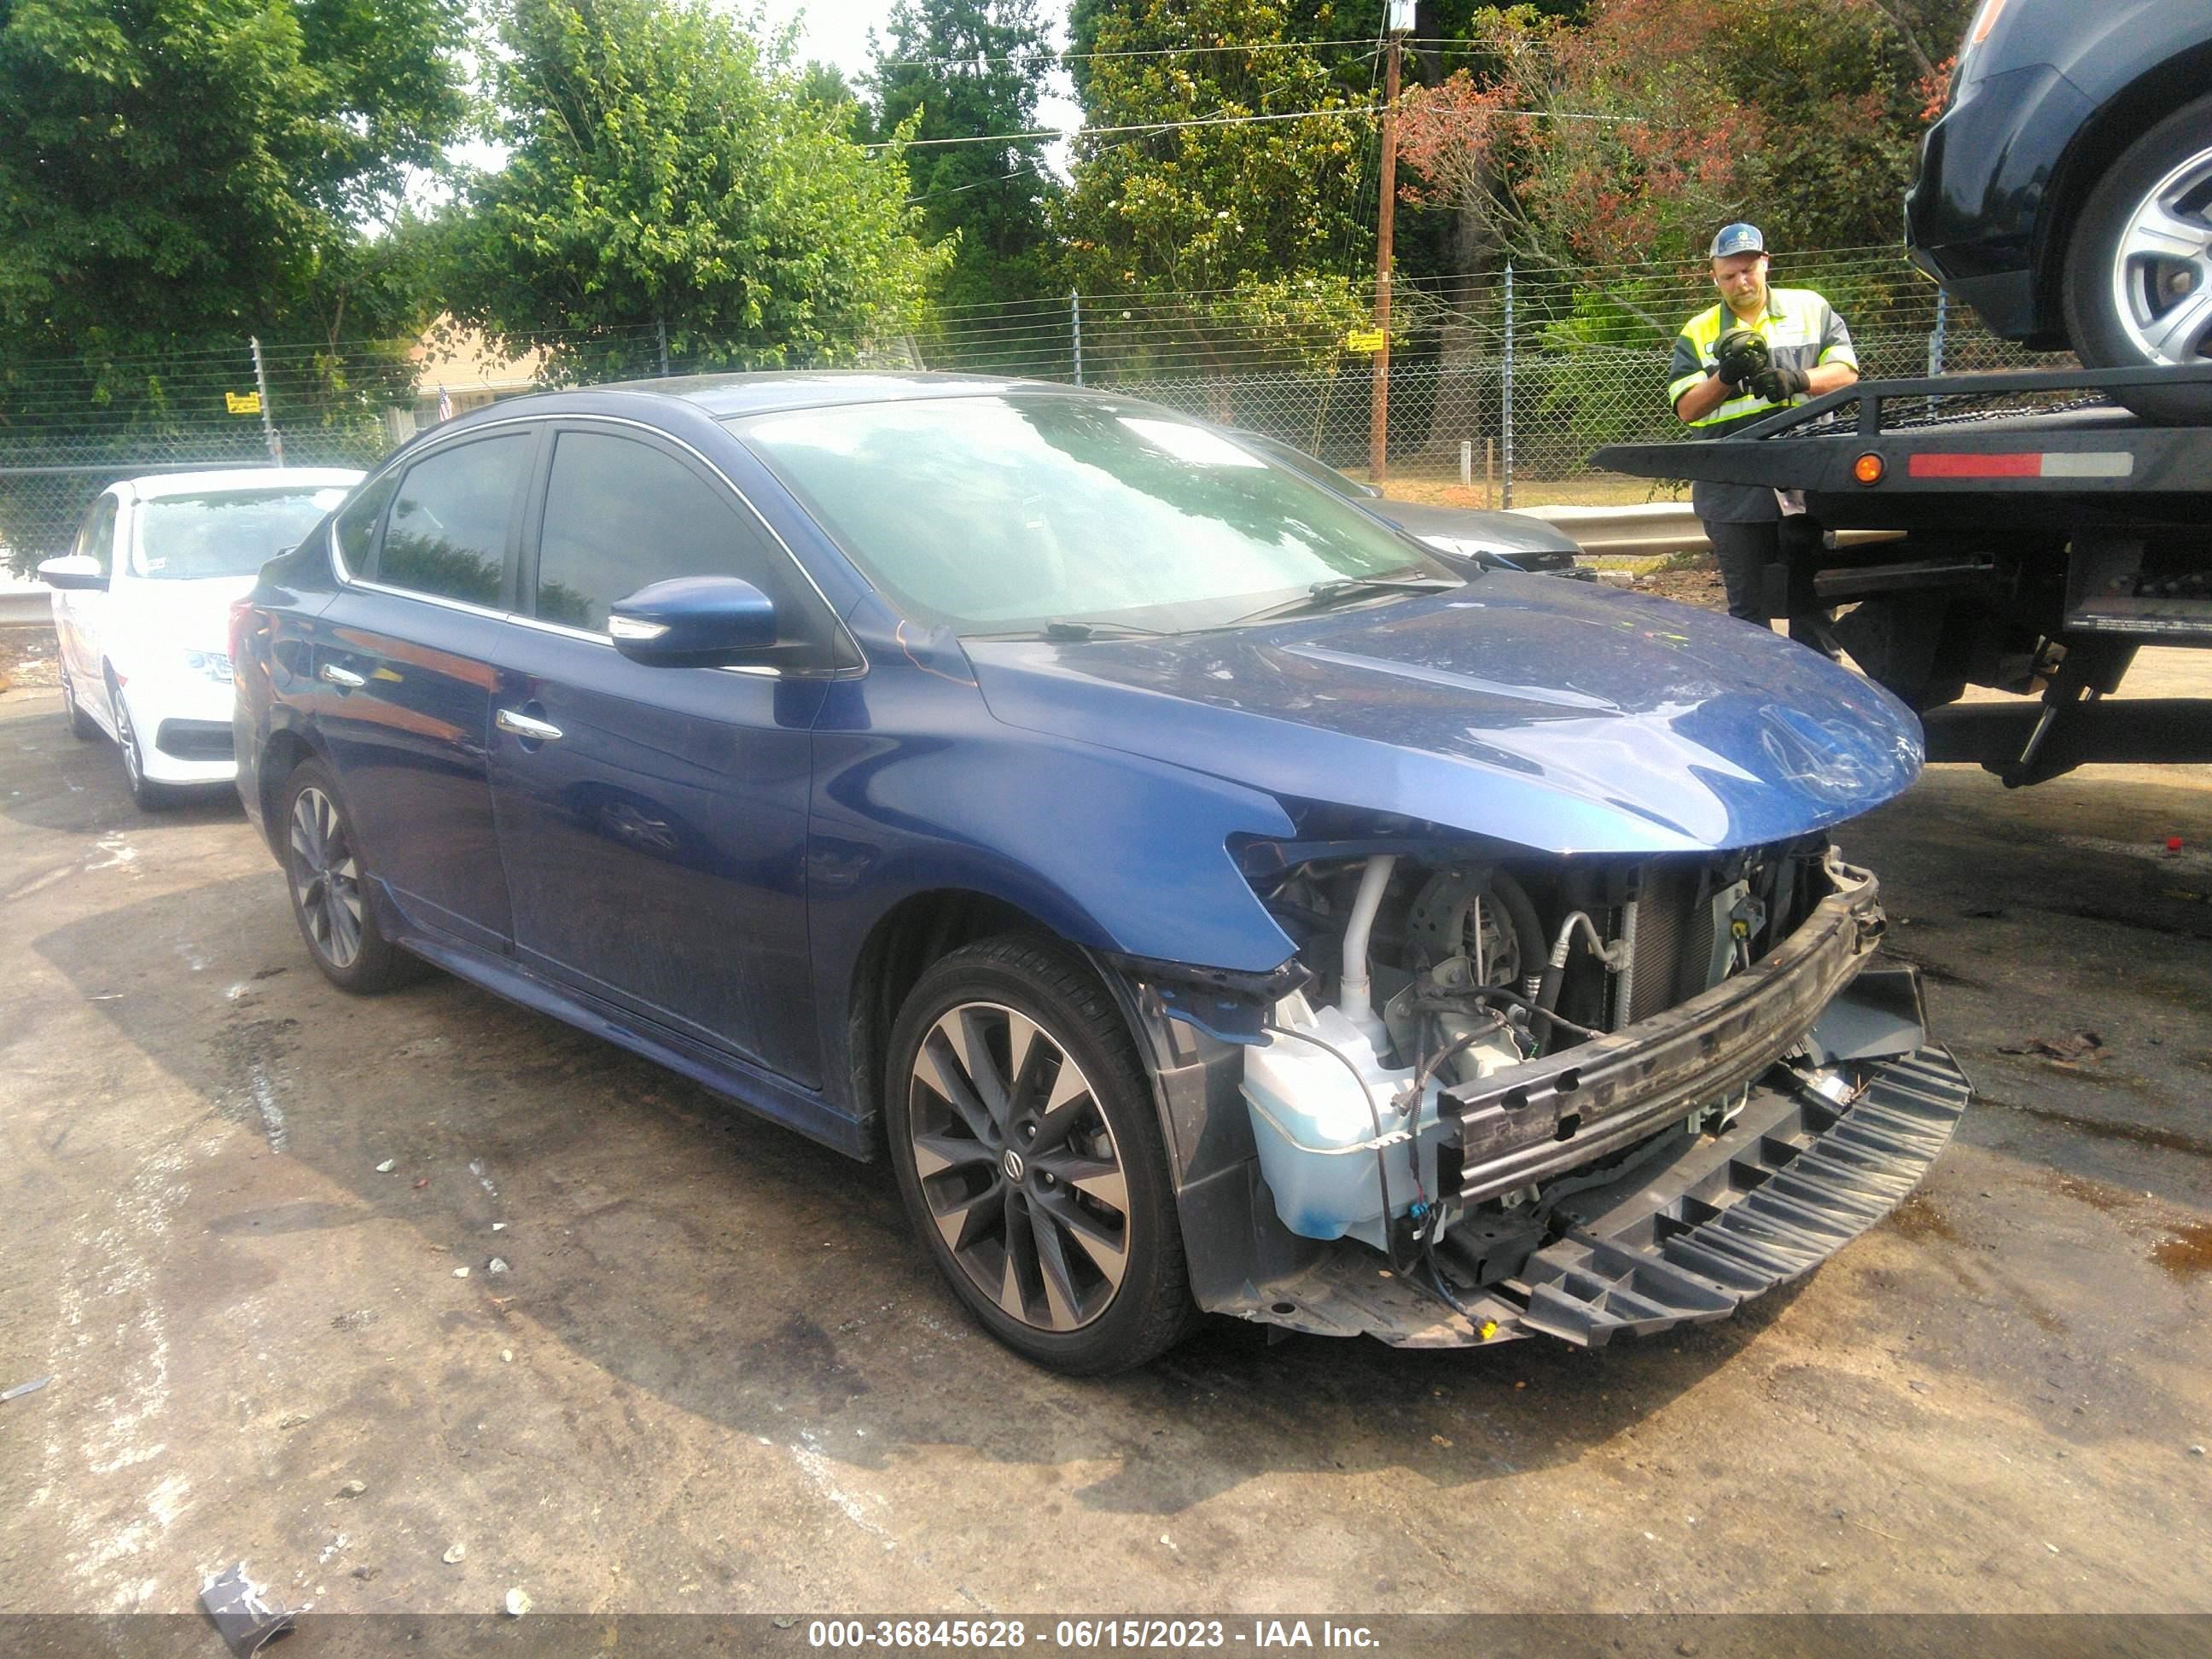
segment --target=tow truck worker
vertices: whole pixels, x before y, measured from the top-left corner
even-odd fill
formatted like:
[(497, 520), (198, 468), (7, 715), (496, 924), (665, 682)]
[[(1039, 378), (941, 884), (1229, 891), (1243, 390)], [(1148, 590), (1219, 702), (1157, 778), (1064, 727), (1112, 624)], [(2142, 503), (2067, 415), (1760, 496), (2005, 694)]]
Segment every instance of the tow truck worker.
[[(1674, 344), (1668, 392), (1677, 416), (1699, 439), (1720, 436), (1792, 404), (1853, 384), (1859, 376), (1846, 325), (1825, 298), (1810, 289), (1768, 288), (1769, 259), (1759, 228), (1740, 222), (1722, 228), (1711, 244), (1711, 276), (1723, 301), (1686, 323)], [(1731, 616), (1765, 626), (1771, 614), (1765, 599), (1766, 571), (1793, 551), (1817, 547), (1821, 532), (1805, 514), (1802, 496), (1765, 488), (1700, 481), (1693, 483), (1692, 506), (1715, 551)], [(1803, 608), (1789, 615), (1790, 637), (1831, 656), (1837, 655), (1824, 610)]]

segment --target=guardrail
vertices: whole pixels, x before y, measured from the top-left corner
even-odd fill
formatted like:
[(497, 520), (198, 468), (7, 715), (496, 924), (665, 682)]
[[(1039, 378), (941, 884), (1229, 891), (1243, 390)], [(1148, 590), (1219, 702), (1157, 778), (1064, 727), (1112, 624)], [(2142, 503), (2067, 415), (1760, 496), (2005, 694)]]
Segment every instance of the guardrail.
[(52, 621), (51, 590), (42, 583), (11, 579), (5, 574), (4, 566), (0, 566), (0, 626), (48, 625)]
[(1654, 502), (1624, 506), (1539, 506), (1519, 509), (1548, 522), (1573, 538), (1591, 555), (1658, 556), (1680, 550), (1708, 551), (1711, 544), (1688, 502)]

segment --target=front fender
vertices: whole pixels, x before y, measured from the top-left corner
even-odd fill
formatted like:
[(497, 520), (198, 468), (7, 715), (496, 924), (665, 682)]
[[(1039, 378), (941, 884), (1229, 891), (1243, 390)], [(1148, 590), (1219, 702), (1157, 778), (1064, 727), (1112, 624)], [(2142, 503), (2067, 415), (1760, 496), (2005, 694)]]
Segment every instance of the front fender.
[[(814, 786), (806, 878), (816, 989), (824, 1053), (839, 1054), (847, 1042), (854, 972), (872, 932), (901, 902), (933, 891), (974, 894), (1019, 909), (1069, 943), (1090, 951), (1264, 975), (1289, 960), (1295, 948), (1237, 867), (1229, 846), (1231, 836), (1285, 837), (1294, 827), (1273, 796), (1158, 761), (1005, 726), (990, 716), (973, 684), (935, 671), (878, 662), (868, 678), (834, 685), (814, 731)], [(896, 711), (896, 726), (875, 724), (871, 710)]]

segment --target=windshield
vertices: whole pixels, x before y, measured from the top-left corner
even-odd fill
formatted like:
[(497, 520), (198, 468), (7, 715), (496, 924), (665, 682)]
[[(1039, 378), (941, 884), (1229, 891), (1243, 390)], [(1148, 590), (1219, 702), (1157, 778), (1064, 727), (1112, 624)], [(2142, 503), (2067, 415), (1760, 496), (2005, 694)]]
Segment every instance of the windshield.
[[(1225, 625), (1325, 582), (1396, 574), (1455, 580), (1450, 569), (1343, 501), (1206, 428), (1152, 407), (1072, 394), (1019, 394), (847, 405), (755, 416), (732, 423), (872, 580), (905, 608), (969, 634), (1024, 631), (1070, 620), (1178, 630)], [(1399, 597), (1379, 589), (1358, 595), (1365, 602)]]
[(341, 485), (309, 489), (295, 486), (225, 490), (194, 495), (157, 497), (140, 503), (132, 568), (137, 575), (158, 580), (190, 580), (252, 574), (276, 555), (298, 544), (326, 513), (343, 500), (348, 489)]
[(1377, 497), (1380, 492), (1370, 486), (1360, 484), (1325, 463), (1285, 442), (1255, 433), (1238, 433), (1239, 441), (1337, 495), (1351, 499)]

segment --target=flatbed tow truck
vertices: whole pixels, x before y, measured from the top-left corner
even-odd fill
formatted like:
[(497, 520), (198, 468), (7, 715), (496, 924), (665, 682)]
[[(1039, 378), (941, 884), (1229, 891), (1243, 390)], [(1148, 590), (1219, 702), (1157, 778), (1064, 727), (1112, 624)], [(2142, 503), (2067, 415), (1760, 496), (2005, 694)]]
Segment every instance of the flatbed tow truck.
[[(1592, 457), (1595, 466), (1656, 479), (1701, 479), (1803, 491), (1808, 513), (1825, 530), (1888, 532), (1798, 553), (1769, 570), (1768, 599), (1774, 613), (1845, 605), (1834, 632), (1863, 670), (1922, 714), (1930, 761), (1978, 762), (2014, 787), (2045, 781), (2087, 762), (2212, 762), (2212, 700), (2112, 698), (2142, 645), (2212, 647), (2212, 426), (2146, 422), (2106, 395), (2152, 380), (2202, 386), (2212, 412), (2212, 367), (1961, 374), (1858, 382), (1717, 440), (1606, 447)], [(2021, 694), (2019, 703), (1959, 702), (1969, 684)]]

